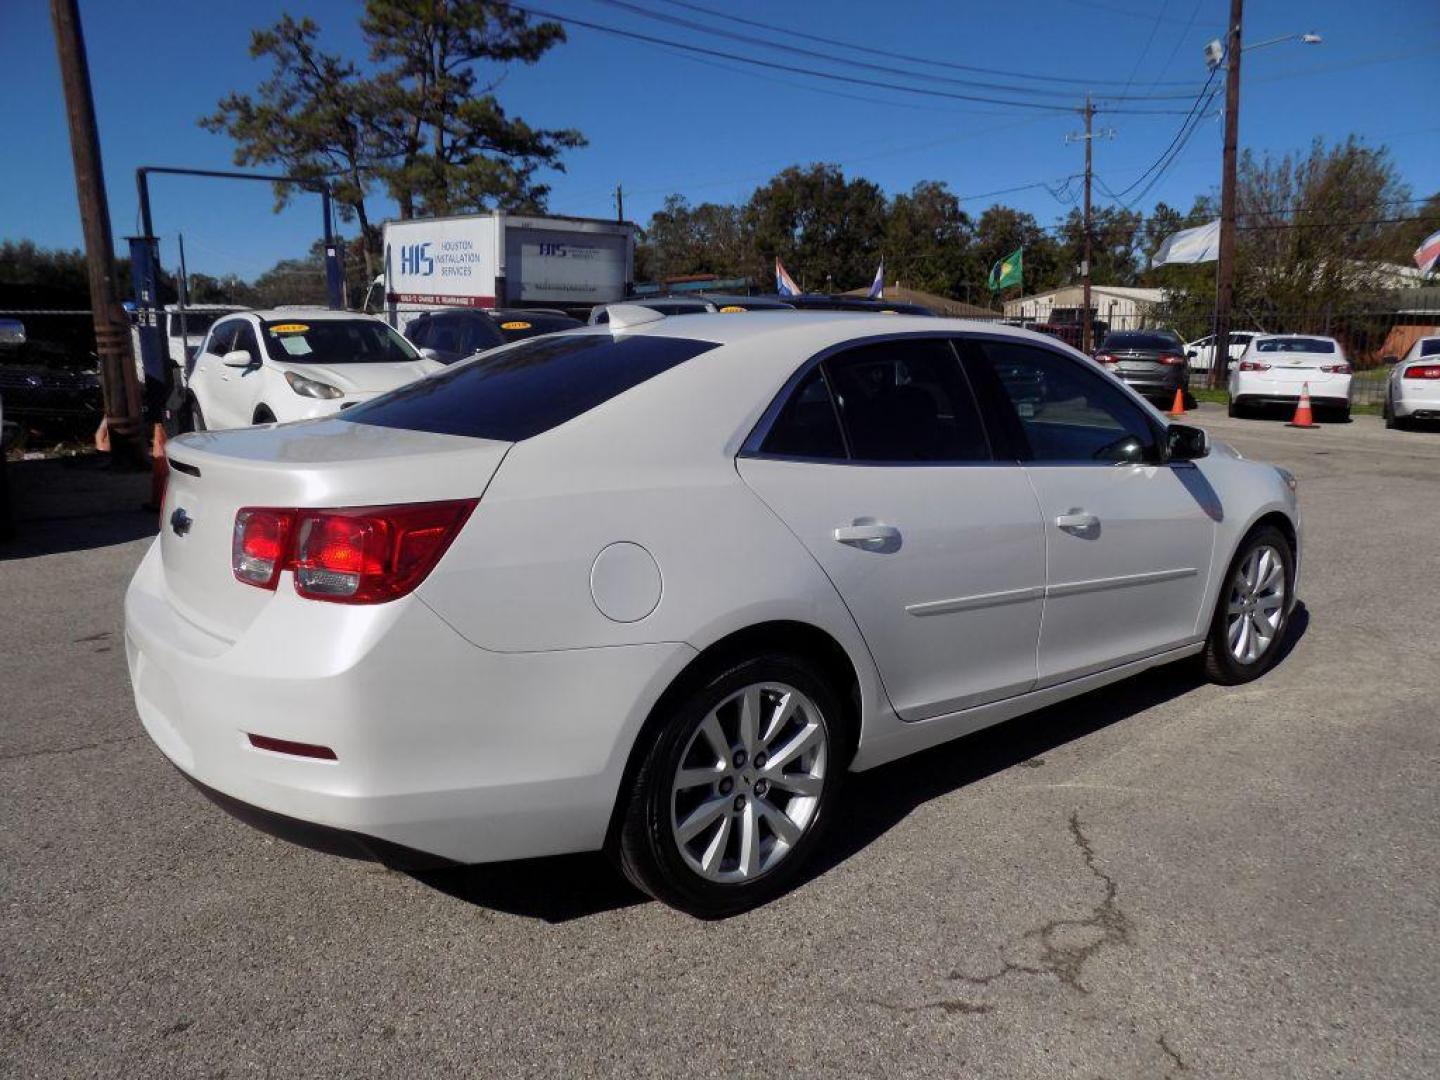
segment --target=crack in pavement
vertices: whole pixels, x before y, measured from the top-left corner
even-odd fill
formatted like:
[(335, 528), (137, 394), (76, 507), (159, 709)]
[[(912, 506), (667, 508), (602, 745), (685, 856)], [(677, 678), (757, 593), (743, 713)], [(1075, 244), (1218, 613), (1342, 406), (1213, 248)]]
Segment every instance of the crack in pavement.
[(873, 1004), (893, 1012), (916, 1013), (931, 1009), (939, 1009), (950, 1015), (982, 1015), (994, 1011), (993, 1005), (956, 999), (945, 999), (908, 1006), (871, 998)]
[[(976, 986), (985, 986), (1011, 974), (1056, 978), (1064, 985), (1085, 995), (1091, 992), (1081, 979), (1085, 963), (1104, 946), (1129, 944), (1131, 923), (1117, 903), (1118, 888), (1113, 878), (1097, 866), (1095, 852), (1077, 812), (1072, 810), (1068, 823), (1072, 841), (1080, 851), (1087, 869), (1104, 887), (1103, 897), (1086, 919), (1056, 919), (1024, 932), (1023, 939), (1038, 941), (1041, 949), (1038, 964), (1019, 964), (1008, 960), (996, 971), (981, 975), (970, 975), (955, 969), (949, 976), (950, 980)], [(1100, 932), (1089, 940), (1063, 941), (1064, 933)]]
[(1157, 1043), (1160, 1048), (1173, 1063), (1175, 1067), (1178, 1071), (1189, 1071), (1189, 1068), (1180, 1055), (1169, 1045), (1165, 1034), (1162, 1032), (1157, 1039)]
[(24, 760), (40, 757), (78, 752), (131, 742), (141, 738), (141, 734), (132, 734), (69, 747), (49, 748), (0, 754), (0, 763)]

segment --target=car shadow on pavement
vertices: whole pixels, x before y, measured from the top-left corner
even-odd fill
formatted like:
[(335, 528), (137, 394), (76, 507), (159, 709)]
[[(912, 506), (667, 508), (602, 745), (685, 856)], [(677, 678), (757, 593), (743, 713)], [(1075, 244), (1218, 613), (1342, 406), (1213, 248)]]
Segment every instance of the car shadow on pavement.
[(156, 512), (141, 507), (150, 497), (150, 472), (111, 468), (105, 455), (84, 454), (67, 457), (10, 461), (5, 465), (11, 523), (8, 537), (0, 534), (0, 561), (105, 547), (153, 535), (158, 531)]
[[(1169, 664), (849, 778), (834, 827), (796, 888), (826, 873), (874, 842), (923, 804), (1015, 766), (1036, 767), (1045, 753), (1193, 691), (1207, 683), (1196, 659)], [(649, 898), (630, 885), (602, 853), (589, 853), (412, 873), (413, 878), (454, 898), (485, 908), (558, 923), (647, 902)], [(1277, 662), (1283, 663), (1308, 628), (1308, 611), (1300, 602), (1291, 616)]]

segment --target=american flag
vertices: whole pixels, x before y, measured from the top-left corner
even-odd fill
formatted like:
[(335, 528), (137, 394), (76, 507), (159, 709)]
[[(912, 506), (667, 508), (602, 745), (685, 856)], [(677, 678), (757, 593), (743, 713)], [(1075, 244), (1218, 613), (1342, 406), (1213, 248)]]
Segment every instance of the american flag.
[(1437, 262), (1440, 258), (1440, 230), (1437, 231), (1424, 240), (1414, 254), (1414, 261), (1422, 273), (1428, 273), (1435, 268)]

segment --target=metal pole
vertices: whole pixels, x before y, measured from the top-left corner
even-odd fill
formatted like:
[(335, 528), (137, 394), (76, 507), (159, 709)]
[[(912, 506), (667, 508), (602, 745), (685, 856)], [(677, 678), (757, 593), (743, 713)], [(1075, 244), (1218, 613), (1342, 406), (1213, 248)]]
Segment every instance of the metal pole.
[(1087, 93), (1084, 110), (1085, 130), (1084, 213), (1084, 252), (1082, 268), (1083, 280), (1083, 303), (1081, 337), (1081, 351), (1088, 354), (1092, 351), (1091, 288), (1092, 228), (1091, 185), (1092, 177), (1092, 120), (1094, 112), (1091, 96)]
[(333, 310), (341, 310), (344, 306), (343, 271), (333, 234), (331, 207), (331, 191), (328, 182), (322, 182), (320, 189), (322, 201), (324, 261), (324, 267), (329, 307)]
[(622, 186), (617, 184), (616, 191), (617, 217), (617, 222), (624, 222), (625, 218), (624, 213), (623, 194), (623, 190)]
[(1223, 150), (1220, 231), (1218, 253), (1214, 358), (1210, 380), (1211, 387), (1220, 387), (1229, 365), (1228, 344), (1234, 281), (1236, 214), (1236, 169), (1240, 92), (1240, 73), (1243, 0), (1231, 0), (1225, 59), (1227, 66), (1224, 146)]
[(93, 99), (77, 0), (52, 0), (50, 5), (66, 107), (80, 215), (85, 243), (93, 321), (111, 446), (116, 456), (139, 464), (146, 456), (137, 376), (131, 351), (128, 320), (118, 302), (113, 243)]

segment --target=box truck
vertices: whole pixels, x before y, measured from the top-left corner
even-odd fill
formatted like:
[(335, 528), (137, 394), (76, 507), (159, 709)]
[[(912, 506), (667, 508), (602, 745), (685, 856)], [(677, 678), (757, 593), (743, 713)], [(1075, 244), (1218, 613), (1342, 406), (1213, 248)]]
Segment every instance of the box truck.
[(537, 216), (495, 211), (483, 214), (386, 222), (383, 228), (383, 274), (376, 278), (366, 299), (366, 310), (381, 312), (399, 329), (422, 311), (446, 307), (545, 307), (587, 312), (595, 304), (617, 302), (633, 292), (635, 224), (628, 222), (568, 217)]

